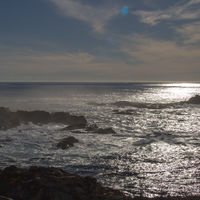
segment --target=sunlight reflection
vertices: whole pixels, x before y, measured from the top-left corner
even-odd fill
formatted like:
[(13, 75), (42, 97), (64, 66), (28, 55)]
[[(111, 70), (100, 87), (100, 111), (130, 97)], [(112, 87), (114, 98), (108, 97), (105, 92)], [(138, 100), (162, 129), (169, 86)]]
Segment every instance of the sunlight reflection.
[(166, 88), (161, 90), (160, 91), (158, 94), (159, 95), (161, 99), (168, 99), (170, 101), (179, 101), (186, 100), (190, 98), (197, 92), (197, 90), (200, 86), (200, 84), (194, 83), (175, 83), (171, 84), (164, 84), (162, 85), (167, 87)]

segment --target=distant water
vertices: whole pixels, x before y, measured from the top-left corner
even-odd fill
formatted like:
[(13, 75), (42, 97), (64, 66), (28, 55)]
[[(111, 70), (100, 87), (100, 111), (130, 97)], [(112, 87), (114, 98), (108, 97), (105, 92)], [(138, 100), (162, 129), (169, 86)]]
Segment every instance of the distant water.
[[(200, 84), (178, 83), (0, 83), (0, 106), (8, 107), (12, 110), (34, 110), (57, 111), (66, 111), (75, 114), (84, 115), (89, 123), (95, 123), (100, 127), (112, 127), (117, 133), (117, 135), (103, 135), (91, 133), (73, 133), (69, 131), (62, 132), (58, 130), (64, 127), (62, 124), (51, 124), (40, 126), (32, 124), (22, 125), (20, 127), (0, 132), (0, 167), (11, 165), (25, 166), (36, 165), (60, 167), (68, 171), (84, 175), (90, 175), (94, 176), (105, 185), (116, 188), (131, 194), (151, 197), (173, 195), (171, 196), (193, 195), (200, 194), (200, 105), (178, 104), (193, 96), (200, 93)], [(72, 134), (81, 141), (73, 147), (67, 150), (61, 150), (56, 148), (56, 143), (61, 139)]]

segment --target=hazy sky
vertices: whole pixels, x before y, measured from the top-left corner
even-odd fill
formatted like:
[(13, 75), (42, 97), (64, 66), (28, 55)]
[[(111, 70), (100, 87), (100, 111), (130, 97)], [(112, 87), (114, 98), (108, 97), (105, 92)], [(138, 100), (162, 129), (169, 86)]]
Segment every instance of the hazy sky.
[(0, 3), (0, 81), (163, 81), (200, 81), (200, 0), (2, 0)]

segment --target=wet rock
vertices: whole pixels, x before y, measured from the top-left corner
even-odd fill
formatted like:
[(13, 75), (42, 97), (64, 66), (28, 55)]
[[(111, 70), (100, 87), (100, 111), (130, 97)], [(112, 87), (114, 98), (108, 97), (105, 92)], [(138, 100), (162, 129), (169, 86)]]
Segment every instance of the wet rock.
[(131, 200), (131, 198), (127, 197), (119, 191), (104, 187), (99, 184), (95, 178), (89, 177), (81, 177), (77, 175), (70, 174), (60, 169), (55, 168), (33, 167), (27, 169), (23, 169), (12, 166), (4, 169), (0, 174), (0, 195), (6, 196), (13, 199), (18, 200), (26, 200), (30, 199), (35, 200), (46, 200), (44, 199), (53, 200), (120, 200)]
[(84, 116), (71, 116), (68, 118), (68, 122), (69, 126), (70, 126), (75, 129), (84, 128), (87, 126), (87, 121)]
[(57, 112), (51, 113), (44, 111), (37, 110), (35, 111), (19, 111), (13, 112), (8, 109), (9, 108), (0, 107), (0, 130), (5, 130), (19, 126), (22, 123), (27, 123), (31, 122), (35, 124), (39, 124), (56, 123), (60, 123), (68, 125), (68, 126), (70, 130), (75, 129), (85, 128), (87, 125), (87, 121), (84, 116), (80, 116), (70, 115), (69, 113), (65, 112)]
[(174, 106), (177, 106), (183, 104), (183, 102), (168, 103), (164, 104), (156, 103), (143, 103), (135, 102), (123, 101), (119, 101), (111, 104), (114, 105), (118, 107), (131, 107), (140, 108), (144, 109), (142, 108), (149, 109), (163, 109), (170, 108)]
[(79, 141), (75, 138), (73, 136), (69, 136), (69, 137), (63, 139), (57, 144), (57, 148), (60, 148), (64, 150), (64, 149), (68, 149), (69, 147), (73, 147), (74, 145), (74, 143), (78, 143)]
[(87, 126), (85, 130), (89, 132), (91, 132), (101, 134), (116, 134), (116, 132), (111, 128), (99, 128), (96, 124), (92, 124), (88, 126)]
[(71, 125), (64, 128), (60, 129), (60, 131), (73, 130), (80, 129), (84, 129), (85, 127), (85, 125), (83, 124), (75, 124), (77, 125), (73, 124), (75, 125)]
[(129, 110), (113, 110), (114, 115), (115, 114), (126, 115), (131, 115), (136, 114), (136, 111), (131, 109), (127, 109)]
[(99, 127), (95, 124), (90, 124), (92, 125), (88, 125), (85, 130), (91, 132), (97, 131)]
[(12, 141), (12, 139), (10, 138), (0, 138), (0, 147), (2, 147), (2, 143), (4, 145)]
[(195, 96), (190, 98), (187, 102), (187, 103), (192, 104), (200, 104), (200, 95), (195, 95)]
[(51, 114), (51, 121), (55, 123), (59, 123), (66, 124), (66, 123), (68, 119), (69, 117), (70, 119), (70, 114), (65, 112), (55, 112)]
[(116, 132), (111, 128), (98, 128), (95, 132), (99, 134), (116, 134)]
[(20, 125), (20, 122), (15, 113), (11, 112), (8, 108), (0, 107), (0, 130), (7, 130), (7, 129), (16, 127)]
[(50, 117), (51, 117), (50, 113), (49, 113), (45, 111), (17, 111), (16, 113), (19, 119), (22, 123), (26, 123), (31, 122), (37, 124), (45, 124), (50, 122)]

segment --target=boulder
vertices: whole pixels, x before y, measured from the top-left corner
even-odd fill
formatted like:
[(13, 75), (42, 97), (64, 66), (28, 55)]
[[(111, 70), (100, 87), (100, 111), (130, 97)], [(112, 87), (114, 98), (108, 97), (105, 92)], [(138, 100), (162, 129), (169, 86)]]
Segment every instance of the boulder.
[(57, 144), (57, 148), (60, 148), (64, 150), (64, 149), (68, 149), (69, 147), (73, 147), (74, 145), (74, 143), (78, 143), (79, 141), (75, 138), (73, 136), (69, 136), (69, 137), (63, 139)]
[(60, 169), (52, 167), (44, 168), (46, 167), (38, 167), (34, 166), (29, 168), (18, 168), (14, 166), (10, 166), (0, 171), (0, 200), (65, 200), (162, 200), (199, 200), (200, 196), (191, 196), (183, 197), (185, 196), (169, 197), (157, 197), (153, 198), (141, 197), (132, 197), (125, 196), (122, 192), (107, 187), (103, 187), (95, 178), (91, 177), (82, 177), (78, 175), (68, 173)]
[(190, 98), (187, 102), (187, 103), (192, 104), (200, 104), (200, 95), (195, 95), (195, 96)]
[(26, 200), (30, 199), (35, 200), (94, 200), (131, 200), (131, 198), (127, 197), (119, 191), (104, 187), (99, 184), (95, 178), (89, 177), (82, 177), (74, 174), (70, 174), (62, 170), (57, 168), (31, 167), (28, 169), (24, 169), (18, 168), (14, 166), (11, 166), (4, 169), (0, 174), (0, 195), (6, 196), (13, 199), (18, 200)]
[(70, 115), (72, 116), (68, 117), (67, 121), (68, 125), (74, 128), (74, 129), (85, 128), (87, 125), (87, 121), (84, 116), (76, 116)]

